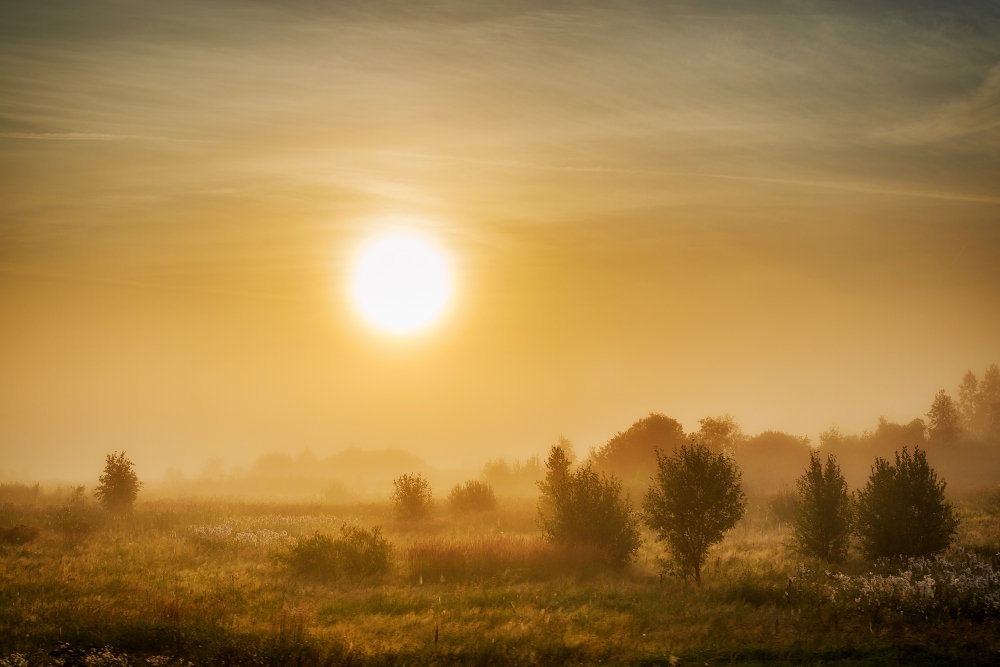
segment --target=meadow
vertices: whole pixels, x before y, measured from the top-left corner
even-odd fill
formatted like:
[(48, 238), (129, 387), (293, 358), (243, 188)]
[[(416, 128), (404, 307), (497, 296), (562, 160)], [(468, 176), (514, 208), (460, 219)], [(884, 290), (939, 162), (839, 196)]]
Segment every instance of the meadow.
[[(769, 664), (998, 664), (1000, 656), (996, 617), (922, 611), (916, 615), (887, 608), (848, 611), (830, 603), (822, 588), (838, 574), (859, 575), (873, 568), (855, 555), (836, 568), (800, 557), (790, 547), (788, 494), (751, 497), (747, 515), (710, 554), (702, 588), (664, 572), (661, 549), (647, 533), (637, 560), (623, 569), (606, 568), (594, 554), (546, 544), (537, 526), (534, 499), (504, 499), (493, 513), (452, 514), (440, 505), (433, 518), (413, 524), (395, 521), (389, 504), (256, 503), (202, 500), (164, 500), (138, 503), (130, 515), (109, 516), (81, 497), (21, 498), (3, 505), (0, 515), (5, 544), (0, 548), (0, 665), (230, 665)], [(337, 534), (343, 525), (378, 526), (393, 546), (391, 572), (377, 576), (317, 577), (290, 567), (287, 555), (299, 536)], [(1000, 534), (994, 498), (983, 492), (951, 497), (962, 520), (952, 557), (962, 548), (996, 569)]]

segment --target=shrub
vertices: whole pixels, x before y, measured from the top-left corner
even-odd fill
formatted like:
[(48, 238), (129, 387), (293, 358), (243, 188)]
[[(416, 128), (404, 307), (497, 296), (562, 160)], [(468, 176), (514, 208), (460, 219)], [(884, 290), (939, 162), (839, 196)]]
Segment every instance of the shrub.
[(341, 536), (337, 539), (318, 532), (311, 536), (301, 536), (283, 558), (289, 567), (299, 574), (321, 578), (332, 578), (343, 575), (370, 576), (386, 573), (391, 569), (394, 546), (382, 536), (379, 526), (369, 530), (344, 524), (341, 529)]
[(448, 502), (452, 510), (460, 512), (479, 511), (493, 511), (496, 507), (496, 498), (491, 485), (485, 482), (470, 480), (463, 484), (455, 486), (450, 493)]
[(546, 464), (548, 470), (545, 480), (538, 485), (543, 494), (539, 504), (540, 522), (548, 539), (557, 544), (588, 545), (602, 551), (611, 564), (620, 565), (629, 562), (638, 550), (641, 540), (638, 520), (627, 497), (623, 495), (621, 483), (613, 476), (598, 475), (589, 464), (571, 472), (569, 461), (561, 446), (553, 446)]
[(99, 478), (99, 484), (95, 490), (94, 495), (105, 509), (112, 512), (123, 512), (131, 510), (139, 490), (142, 485), (135, 472), (133, 462), (126, 458), (126, 454), (123, 450), (120, 454), (116, 452), (107, 455), (104, 471)]
[(741, 472), (733, 460), (722, 453), (714, 453), (702, 444), (694, 442), (680, 447), (672, 456), (667, 457), (657, 452), (658, 473), (644, 500), (644, 518), (647, 525), (657, 532), (659, 540), (666, 542), (673, 563), (684, 578), (692, 573), (697, 584), (701, 585), (701, 569), (710, 547), (721, 541), (725, 532), (733, 527), (746, 512), (746, 499), (740, 487)]
[(797, 550), (801, 553), (817, 557), (829, 562), (842, 562), (847, 554), (851, 524), (849, 499), (846, 482), (833, 454), (828, 455), (825, 469), (821, 462), (819, 452), (813, 452), (810, 456), (810, 464), (797, 482), (799, 494), (793, 528), (793, 537)]
[(869, 615), (873, 620), (881, 610), (897, 613), (905, 617), (925, 618), (935, 614), (980, 620), (1000, 616), (1000, 574), (974, 554), (960, 548), (954, 558), (949, 559), (942, 556), (883, 559), (876, 564), (883, 573), (854, 576), (843, 574), (833, 574), (825, 589), (827, 601), (839, 612)]
[(787, 524), (793, 522), (795, 518), (797, 509), (797, 494), (788, 487), (784, 487), (768, 500), (767, 504), (767, 508), (770, 519), (781, 524)]
[(405, 474), (394, 480), (394, 491), (391, 497), (398, 518), (405, 521), (411, 521), (425, 518), (429, 515), (433, 508), (432, 496), (429, 482), (419, 474)]
[(25, 544), (34, 540), (38, 537), (40, 531), (37, 527), (21, 524), (17, 524), (7, 529), (0, 529), (0, 543), (6, 544), (17, 545)]
[(936, 473), (928, 465), (925, 452), (917, 448), (911, 456), (904, 446), (902, 453), (896, 452), (894, 465), (881, 458), (877, 458), (866, 486), (858, 495), (856, 525), (862, 553), (869, 559), (898, 556), (924, 556), (939, 553), (948, 547), (952, 542), (958, 523), (951, 506), (944, 498), (945, 480), (938, 481)]

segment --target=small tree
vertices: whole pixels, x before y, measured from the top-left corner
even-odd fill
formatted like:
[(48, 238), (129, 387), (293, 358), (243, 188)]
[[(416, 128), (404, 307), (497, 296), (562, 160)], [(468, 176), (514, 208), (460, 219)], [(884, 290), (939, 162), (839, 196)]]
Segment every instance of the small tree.
[(658, 539), (665, 542), (674, 563), (684, 578), (692, 573), (697, 584), (701, 584), (701, 569), (710, 547), (722, 540), (725, 532), (733, 527), (745, 513), (746, 499), (740, 487), (741, 475), (739, 468), (731, 458), (719, 453), (714, 453), (702, 444), (694, 442), (682, 446), (670, 457), (657, 452), (658, 472), (643, 501), (645, 524), (657, 532)]
[(95, 496), (105, 510), (118, 513), (131, 510), (139, 490), (142, 485), (135, 472), (133, 462), (126, 457), (126, 452), (115, 452), (106, 456), (106, 464), (103, 472), (99, 479), (99, 483), (94, 492)]
[(866, 486), (858, 495), (856, 518), (856, 528), (862, 552), (869, 560), (882, 557), (931, 555), (945, 550), (952, 542), (958, 523), (951, 506), (944, 498), (945, 480), (938, 481), (936, 472), (928, 465), (925, 452), (917, 448), (911, 456), (905, 447), (895, 454), (895, 466), (881, 458), (877, 458)]
[(394, 492), (391, 497), (398, 518), (405, 521), (419, 520), (427, 517), (433, 509), (432, 493), (429, 482), (418, 473), (416, 474), (405, 474), (394, 480)]
[(936, 395), (930, 410), (926, 415), (929, 419), (928, 433), (930, 441), (938, 444), (951, 445), (956, 442), (962, 430), (960, 424), (961, 418), (955, 402), (944, 390), (940, 390)]
[(847, 554), (850, 530), (850, 507), (847, 483), (833, 455), (828, 455), (825, 470), (818, 452), (811, 452), (809, 465), (802, 476), (797, 480), (798, 497), (793, 528), (793, 538), (798, 551), (831, 562), (842, 562)]
[(538, 483), (542, 494), (539, 505), (540, 522), (548, 539), (554, 543), (587, 545), (599, 549), (613, 565), (622, 565), (632, 560), (641, 543), (639, 521), (627, 497), (623, 494), (621, 482), (617, 478), (598, 474), (589, 464), (572, 471), (565, 451), (559, 445), (553, 446), (546, 464), (548, 470), (544, 481)]
[(456, 485), (452, 490), (448, 499), (449, 505), (453, 511), (461, 512), (478, 511), (493, 511), (496, 507), (496, 498), (492, 486), (488, 483), (470, 479), (463, 484)]

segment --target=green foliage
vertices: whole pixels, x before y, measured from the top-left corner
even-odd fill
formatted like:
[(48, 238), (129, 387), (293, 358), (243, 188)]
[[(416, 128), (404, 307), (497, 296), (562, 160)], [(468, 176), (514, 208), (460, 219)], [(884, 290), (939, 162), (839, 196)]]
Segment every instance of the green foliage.
[(670, 457), (657, 453), (658, 473), (643, 502), (645, 524), (658, 533), (658, 539), (665, 542), (675, 565), (683, 576), (693, 574), (696, 582), (701, 585), (701, 569), (710, 547), (722, 540), (725, 532), (733, 527), (744, 515), (747, 503), (740, 486), (741, 473), (733, 460), (721, 453), (716, 454), (700, 443), (695, 442), (683, 446)]
[(944, 498), (945, 480), (938, 481), (937, 475), (927, 462), (925, 452), (917, 448), (912, 455), (906, 448), (895, 454), (895, 466), (882, 458), (877, 458), (866, 486), (858, 495), (856, 515), (856, 529), (863, 555), (870, 559), (899, 556), (924, 556), (938, 553), (946, 549), (952, 542), (958, 523), (951, 506)]
[(381, 535), (381, 529), (377, 526), (369, 530), (344, 524), (341, 529), (341, 536), (335, 539), (331, 536), (319, 533), (300, 537), (283, 557), (284, 562), (294, 571), (301, 575), (327, 579), (343, 575), (360, 576), (372, 576), (387, 573), (392, 565), (393, 545)]
[(99, 484), (93, 493), (104, 509), (115, 513), (131, 511), (139, 490), (142, 485), (135, 472), (133, 462), (126, 457), (126, 452), (119, 453), (115, 452), (107, 455), (104, 471), (99, 478)]
[(841, 562), (846, 558), (851, 528), (851, 510), (847, 484), (833, 455), (828, 455), (825, 470), (819, 452), (813, 452), (810, 457), (810, 464), (797, 482), (799, 495), (793, 529), (793, 537), (797, 550), (801, 553), (837, 563)]
[(589, 545), (602, 551), (611, 564), (621, 565), (631, 561), (641, 544), (639, 521), (628, 499), (623, 493), (621, 483), (613, 476), (609, 477), (599, 474), (589, 464), (572, 471), (565, 451), (559, 446), (553, 446), (546, 464), (547, 472), (545, 480), (538, 484), (542, 494), (539, 504), (540, 522), (547, 538), (557, 544)]
[(483, 511), (491, 511), (496, 509), (496, 498), (492, 487), (489, 483), (470, 479), (463, 484), (456, 485), (452, 490), (448, 500), (450, 508), (454, 511), (462, 512)]
[(956, 443), (961, 432), (959, 412), (954, 400), (941, 389), (936, 395), (932, 405), (927, 415), (929, 420), (928, 431), (929, 440), (933, 443), (944, 445), (952, 445)]
[(433, 508), (432, 494), (429, 482), (419, 474), (404, 474), (394, 481), (394, 491), (391, 497), (397, 517), (404, 521), (414, 521), (423, 519), (429, 516)]

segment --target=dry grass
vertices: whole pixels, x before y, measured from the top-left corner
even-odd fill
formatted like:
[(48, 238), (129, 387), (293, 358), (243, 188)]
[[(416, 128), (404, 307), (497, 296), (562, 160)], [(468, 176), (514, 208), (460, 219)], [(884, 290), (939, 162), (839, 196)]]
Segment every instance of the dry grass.
[[(75, 544), (58, 530), (58, 508), (6, 506), (0, 514), (0, 529), (19, 523), (41, 529), (36, 540), (0, 548), (0, 659), (17, 651), (38, 665), (58, 641), (112, 648), (139, 665), (149, 656), (181, 657), (199, 664), (461, 664), (668, 663), (672, 654), (684, 663), (725, 663), (753, 658), (757, 664), (788, 664), (863, 660), (870, 664), (890, 664), (917, 655), (934, 662), (989, 664), (999, 648), (994, 624), (959, 621), (921, 625), (887, 622), (873, 629), (862, 619), (832, 619), (824, 609), (787, 603), (782, 592), (799, 559), (787, 550), (788, 530), (770, 515), (767, 497), (754, 500), (748, 516), (709, 557), (703, 590), (673, 578), (659, 579), (658, 548), (647, 540), (636, 563), (624, 570), (588, 569), (592, 555), (557, 549), (541, 541), (528, 505), (505, 505), (489, 516), (433, 520), (433, 538), (412, 526), (394, 529), (388, 506), (251, 505), (234, 503), (161, 503), (141, 505), (133, 516), (112, 520), (93, 513), (94, 532)], [(191, 526), (231, 526), (233, 535), (240, 531), (284, 531), (291, 538), (316, 532), (336, 534), (344, 520), (364, 526), (382, 524), (398, 555), (393, 571), (378, 579), (305, 580), (290, 574), (278, 561), (284, 542), (206, 544), (191, 538)], [(986, 513), (981, 499), (961, 499), (963, 543), (984, 547), (997, 538), (997, 519)], [(841, 568), (847, 572), (863, 571), (868, 564), (854, 559)]]

